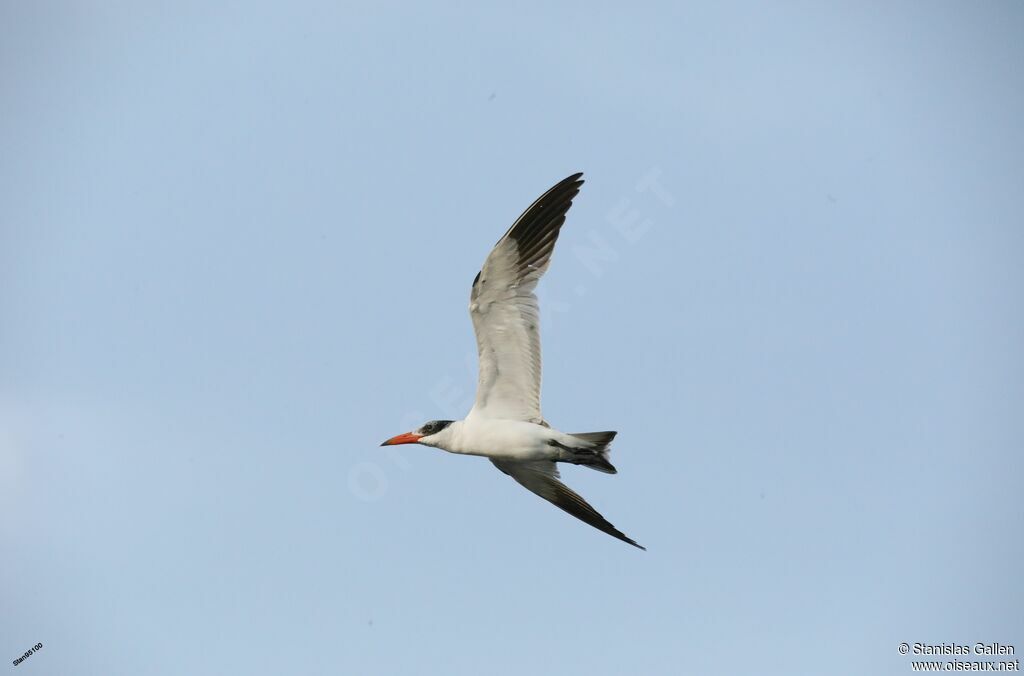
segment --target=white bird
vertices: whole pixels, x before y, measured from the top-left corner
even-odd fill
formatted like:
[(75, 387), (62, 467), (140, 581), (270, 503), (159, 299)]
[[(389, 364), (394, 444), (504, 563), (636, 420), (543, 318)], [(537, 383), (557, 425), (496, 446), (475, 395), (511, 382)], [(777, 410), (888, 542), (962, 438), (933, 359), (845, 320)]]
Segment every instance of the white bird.
[(583, 182), (581, 172), (565, 178), (543, 194), (514, 223), (494, 247), (473, 282), (469, 308), (476, 335), (480, 365), (476, 400), (464, 421), (441, 420), (428, 422), (416, 430), (387, 439), (381, 446), (414, 443), (440, 448), (452, 453), (483, 456), (524, 487), (586, 523), (640, 549), (646, 549), (615, 528), (579, 495), (560, 481), (556, 462), (582, 465), (613, 475), (617, 469), (607, 460), (615, 431), (568, 434), (551, 428), (540, 412), (541, 360), (538, 301), (534, 289), (548, 267), (552, 252), (568, 211)]

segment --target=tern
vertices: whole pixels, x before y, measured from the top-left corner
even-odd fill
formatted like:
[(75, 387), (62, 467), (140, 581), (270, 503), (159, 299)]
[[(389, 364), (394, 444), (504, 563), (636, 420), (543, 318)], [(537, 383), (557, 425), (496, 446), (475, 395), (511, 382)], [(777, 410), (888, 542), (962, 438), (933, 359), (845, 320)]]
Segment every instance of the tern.
[(479, 363), (478, 387), (474, 405), (464, 420), (433, 420), (412, 431), (388, 439), (381, 445), (420, 444), (454, 453), (487, 457), (499, 469), (527, 489), (589, 525), (640, 549), (646, 549), (607, 522), (586, 500), (561, 482), (556, 463), (572, 463), (614, 475), (618, 471), (609, 461), (610, 445), (617, 432), (564, 433), (549, 426), (540, 411), (541, 361), (538, 300), (533, 290), (547, 269), (566, 214), (584, 181), (578, 172), (557, 183), (530, 205), (494, 246), (472, 284), (469, 309), (477, 340)]

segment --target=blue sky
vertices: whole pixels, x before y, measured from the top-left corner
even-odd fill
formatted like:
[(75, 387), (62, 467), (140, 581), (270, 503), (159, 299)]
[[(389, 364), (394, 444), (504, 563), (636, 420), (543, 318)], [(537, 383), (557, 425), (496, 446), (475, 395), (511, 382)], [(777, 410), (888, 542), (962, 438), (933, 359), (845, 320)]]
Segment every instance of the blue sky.
[[(342, 4), (5, 2), (0, 11), (0, 468), (0, 658), (13, 660), (41, 641), (18, 674), (865, 674), (909, 674), (899, 642), (1023, 644), (1024, 306), (1021, 302), (1024, 192), (1024, 11), (1015, 3), (653, 3), (631, 8), (582, 2), (511, 6)], [(418, 447), (378, 448), (380, 441), (432, 418), (462, 418), (475, 388), (475, 347), (466, 308), (470, 282), (493, 243), (536, 195), (575, 170), (587, 174), (542, 287), (546, 418), (565, 431), (616, 429), (615, 477), (568, 467), (564, 479), (649, 552), (633, 549), (577, 522), (514, 484), (485, 461)]]

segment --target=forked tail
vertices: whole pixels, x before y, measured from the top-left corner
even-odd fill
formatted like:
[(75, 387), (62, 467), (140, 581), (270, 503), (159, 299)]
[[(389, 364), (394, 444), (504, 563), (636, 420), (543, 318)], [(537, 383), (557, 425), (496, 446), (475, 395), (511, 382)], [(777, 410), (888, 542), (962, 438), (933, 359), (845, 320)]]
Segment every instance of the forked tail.
[(579, 443), (563, 444), (553, 441), (552, 443), (567, 452), (561, 460), (575, 464), (587, 466), (599, 471), (611, 474), (617, 473), (616, 468), (609, 462), (610, 444), (618, 432), (613, 431), (578, 433), (568, 434)]

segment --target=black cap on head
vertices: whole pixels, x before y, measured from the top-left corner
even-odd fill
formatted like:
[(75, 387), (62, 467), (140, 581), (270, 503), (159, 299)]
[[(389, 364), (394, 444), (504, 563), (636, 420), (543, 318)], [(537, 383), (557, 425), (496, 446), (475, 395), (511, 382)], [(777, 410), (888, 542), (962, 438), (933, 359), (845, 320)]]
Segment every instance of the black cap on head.
[(420, 428), (419, 432), (425, 436), (429, 436), (437, 433), (449, 426), (454, 421), (448, 420), (436, 420), (434, 421), (430, 421), (426, 423)]

